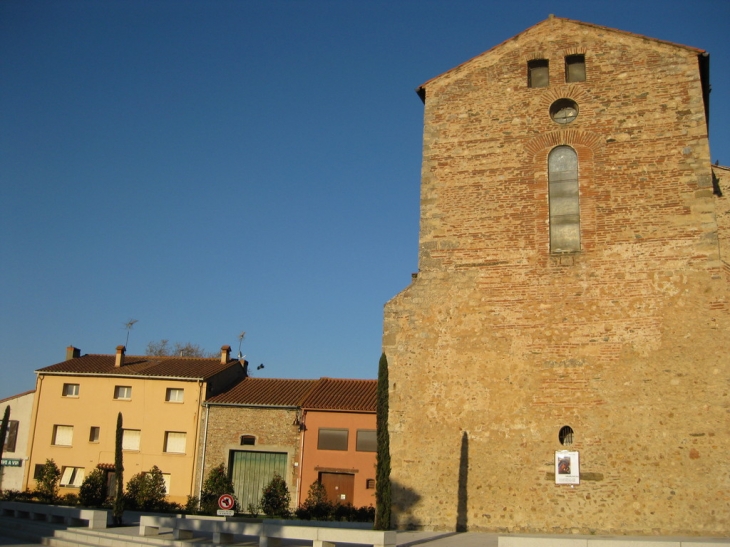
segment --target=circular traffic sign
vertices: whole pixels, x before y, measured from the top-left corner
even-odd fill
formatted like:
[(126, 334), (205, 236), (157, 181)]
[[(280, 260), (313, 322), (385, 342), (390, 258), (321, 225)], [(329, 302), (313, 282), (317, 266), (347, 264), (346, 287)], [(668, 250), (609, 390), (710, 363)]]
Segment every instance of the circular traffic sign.
[(222, 494), (218, 500), (218, 504), (221, 509), (226, 510), (230, 510), (234, 508), (235, 502), (234, 497), (230, 494)]

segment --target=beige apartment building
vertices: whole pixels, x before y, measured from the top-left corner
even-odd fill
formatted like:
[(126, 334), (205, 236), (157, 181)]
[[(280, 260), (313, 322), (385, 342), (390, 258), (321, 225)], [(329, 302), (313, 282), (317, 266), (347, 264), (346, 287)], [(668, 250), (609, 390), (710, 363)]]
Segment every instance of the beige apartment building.
[(223, 345), (220, 358), (126, 356), (124, 347), (119, 345), (115, 355), (81, 355), (78, 349), (69, 346), (65, 361), (37, 370), (36, 394), (32, 413), (33, 435), (28, 447), (29, 460), (24, 477), (24, 486), (33, 488), (35, 474), (47, 459), (53, 459), (61, 471), (61, 493), (76, 493), (86, 475), (97, 467), (112, 474), (114, 465), (116, 423), (119, 412), (123, 417), (124, 484), (135, 474), (147, 471), (156, 465), (165, 477), (170, 501), (184, 503), (193, 492), (197, 447), (201, 422), (201, 405), (206, 398), (220, 392), (245, 377), (247, 363), (230, 358), (230, 347)]

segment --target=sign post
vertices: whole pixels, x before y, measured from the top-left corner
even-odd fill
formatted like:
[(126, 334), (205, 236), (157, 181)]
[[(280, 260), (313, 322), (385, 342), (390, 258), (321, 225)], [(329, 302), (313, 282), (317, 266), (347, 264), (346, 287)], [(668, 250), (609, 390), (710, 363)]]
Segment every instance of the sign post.
[(222, 494), (218, 500), (218, 505), (220, 509), (217, 511), (217, 515), (222, 516), (233, 516), (234, 514), (235, 500), (231, 494)]

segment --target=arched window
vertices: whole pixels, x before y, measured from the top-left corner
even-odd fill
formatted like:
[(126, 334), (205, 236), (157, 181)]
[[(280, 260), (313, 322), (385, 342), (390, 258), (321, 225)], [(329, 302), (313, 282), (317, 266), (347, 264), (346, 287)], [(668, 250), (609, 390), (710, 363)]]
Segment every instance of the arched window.
[(548, 159), (550, 246), (551, 252), (568, 252), (580, 250), (580, 219), (578, 173), (578, 161), (576, 151), (568, 146), (560, 146), (553, 149), (550, 153)]

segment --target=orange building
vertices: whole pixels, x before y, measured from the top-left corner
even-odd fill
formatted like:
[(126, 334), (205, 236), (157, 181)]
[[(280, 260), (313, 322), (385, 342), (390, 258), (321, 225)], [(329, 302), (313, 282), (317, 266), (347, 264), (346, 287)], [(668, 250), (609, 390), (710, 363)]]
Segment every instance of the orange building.
[(300, 503), (306, 499), (309, 486), (315, 481), (324, 485), (329, 500), (361, 506), (375, 505), (376, 421), (376, 380), (348, 380), (323, 378), (302, 404), (303, 419), (303, 449), (300, 466), (301, 474)]
[(198, 494), (204, 477), (216, 465), (225, 464), (234, 483), (236, 494), (243, 512), (258, 504), (263, 489), (276, 473), (285, 479), (289, 488), (293, 506), (305, 501), (311, 483), (320, 482), (325, 486), (329, 500), (359, 506), (375, 505), (374, 494), (375, 480), (376, 380), (323, 379), (315, 380), (246, 378), (225, 392), (206, 400), (203, 452), (200, 458), (203, 472), (198, 478)]
[(200, 423), (201, 404), (206, 398), (224, 390), (246, 376), (246, 362), (230, 359), (230, 346), (222, 346), (220, 358), (151, 357), (125, 356), (125, 347), (119, 346), (115, 355), (81, 355), (78, 349), (69, 346), (65, 361), (37, 370), (36, 394), (31, 418), (33, 431), (28, 450), (29, 461), (24, 474), (23, 487), (33, 487), (35, 475), (47, 459), (53, 459), (61, 471), (61, 494), (77, 493), (85, 476), (96, 468), (113, 471), (117, 417), (120, 412), (123, 416), (124, 483), (134, 475), (158, 466), (165, 477), (170, 502), (184, 503), (193, 490)]

